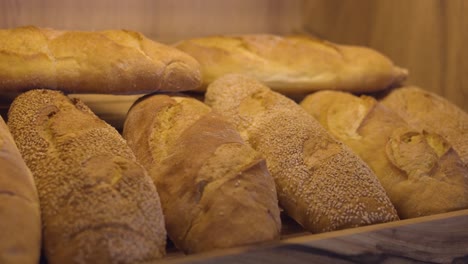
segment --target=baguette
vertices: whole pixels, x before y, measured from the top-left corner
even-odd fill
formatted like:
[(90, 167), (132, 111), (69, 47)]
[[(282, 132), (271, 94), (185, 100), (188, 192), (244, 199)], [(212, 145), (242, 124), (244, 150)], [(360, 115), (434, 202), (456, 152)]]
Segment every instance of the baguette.
[(393, 90), (381, 100), (382, 103), (400, 115), (406, 121), (411, 125), (429, 132), (438, 134), (444, 137), (458, 154), (468, 169), (468, 114), (458, 107), (446, 99), (434, 93), (427, 91), (415, 86), (407, 86)]
[(210, 108), (194, 98), (163, 95), (146, 96), (135, 104), (129, 112), (125, 122), (123, 134), (136, 155), (149, 172), (158, 189), (165, 217), (168, 235), (177, 247), (187, 253), (194, 253), (255, 243), (279, 238), (281, 227), (277, 197), (274, 182), (267, 170), (265, 163), (259, 154), (243, 142), (237, 131), (219, 115), (212, 113)]
[(200, 84), (201, 80), (199, 64), (190, 56), (172, 47), (158, 43), (147, 38), (140, 33), (126, 30), (113, 30), (89, 32), (81, 31), (63, 31), (30, 26), (0, 30), (0, 87), (0, 91), (5, 92), (19, 92), (37, 88), (58, 89), (71, 93), (89, 93), (120, 94), (143, 93), (153, 91), (175, 91), (196, 89)]
[(27, 164), (33, 173), (39, 194), (43, 224), (43, 245), (47, 263), (136, 263), (160, 259), (165, 253), (166, 234), (160, 202), (155, 187), (144, 169), (136, 161), (134, 155), (116, 130), (95, 116), (84, 104), (77, 100), (72, 101), (60, 92), (49, 90), (33, 90), (18, 96), (11, 105), (8, 123), (10, 129)]
[(274, 92), (254, 79), (240, 75), (227, 75), (212, 83), (207, 90), (205, 101), (213, 110), (224, 114), (233, 123), (248, 142), (266, 158), (268, 168), (276, 183), (280, 203), (286, 213), (309, 231), (316, 233), (397, 220), (398, 216), (383, 188), (368, 166), (347, 147), (333, 138), (315, 120), (293, 101), (278, 93)]
[(184, 40), (175, 44), (177, 48), (191, 55), (200, 62), (204, 84), (200, 89), (204, 89), (214, 80), (226, 74), (232, 73), (243, 74), (255, 78), (268, 86), (273, 90), (290, 95), (308, 93), (318, 90), (329, 89), (343, 90), (357, 92), (368, 92), (382, 90), (399, 83), (406, 79), (408, 70), (397, 67), (387, 58), (381, 54), (371, 49), (363, 47), (339, 45), (307, 36), (280, 36), (264, 34), (251, 35), (231, 36), (216, 36)]
[(32, 174), (26, 165), (10, 134), (8, 128), (0, 116), (0, 221), (0, 263), (5, 264), (35, 264), (39, 262), (41, 243), (41, 224), (39, 202), (37, 192)]
[(464, 167), (463, 162), (447, 141), (437, 134), (413, 128), (403, 120), (400, 116), (371, 97), (367, 96), (358, 97), (348, 93), (333, 91), (320, 91), (306, 97), (300, 104), (309, 113), (313, 116), (334, 136), (346, 144), (366, 162), (376, 174), (396, 208), (400, 218), (409, 218), (441, 213), (468, 208), (468, 168)]

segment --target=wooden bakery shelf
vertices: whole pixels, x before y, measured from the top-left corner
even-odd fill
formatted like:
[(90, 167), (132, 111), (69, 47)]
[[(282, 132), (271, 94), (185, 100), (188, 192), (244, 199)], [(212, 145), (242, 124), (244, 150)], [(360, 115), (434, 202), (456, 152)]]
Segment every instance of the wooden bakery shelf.
[[(0, 29), (27, 25), (78, 30), (93, 30), (123, 28), (139, 31), (155, 40), (169, 44), (188, 38), (218, 34), (236, 34), (259, 33), (289, 34), (302, 33), (314, 35), (341, 44), (363, 45), (376, 49), (389, 57), (399, 65), (410, 70), (408, 84), (414, 84), (441, 95), (468, 112), (468, 50), (465, 46), (468, 40), (468, 0), (364, 0), (360, 1), (344, 0), (301, 0), (281, 1), (267, 0), (249, 1), (215, 0), (191, 1), (137, 0), (133, 1), (117, 0), (71, 1), (52, 0), (34, 1), (0, 0)], [(283, 236), (280, 241), (186, 256), (172, 248), (160, 263), (327, 263), (468, 263), (468, 209), (442, 214), (319, 234), (311, 234), (306, 232), (290, 219), (283, 218)], [(128, 109), (139, 96), (77, 95), (100, 117), (120, 130)], [(16, 95), (0, 93), (0, 115), (5, 119), (10, 103)]]
[(277, 242), (217, 251), (208, 253), (186, 256), (179, 253), (171, 253), (161, 262), (170, 264), (185, 263), (266, 263), (270, 264), (281, 263), (468, 263), (468, 209), (453, 212), (374, 225), (318, 234), (290, 234)]

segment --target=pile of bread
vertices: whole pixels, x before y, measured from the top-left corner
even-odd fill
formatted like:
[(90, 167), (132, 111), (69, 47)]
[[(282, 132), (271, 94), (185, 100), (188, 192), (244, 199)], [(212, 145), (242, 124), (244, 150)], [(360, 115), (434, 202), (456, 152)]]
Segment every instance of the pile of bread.
[[(48, 263), (152, 263), (165, 256), (166, 236), (184, 253), (193, 253), (281, 239), (281, 210), (310, 232), (317, 233), (440, 213), (468, 208), (468, 115), (442, 97), (415, 87), (402, 86), (408, 73), (374, 50), (362, 47), (339, 45), (305, 36), (280, 36), (268, 35), (220, 36), (187, 40), (168, 46), (155, 42), (136, 32), (117, 30), (94, 32), (62, 31), (32, 27), (0, 30), (0, 93), (18, 93), (9, 109), (7, 125), (0, 119), (0, 263), (37, 263), (41, 254)], [(128, 113), (121, 133), (98, 117), (80, 100), (69, 97), (66, 93), (147, 94), (136, 101)], [(197, 91), (201, 96), (194, 97), (184, 91)]]

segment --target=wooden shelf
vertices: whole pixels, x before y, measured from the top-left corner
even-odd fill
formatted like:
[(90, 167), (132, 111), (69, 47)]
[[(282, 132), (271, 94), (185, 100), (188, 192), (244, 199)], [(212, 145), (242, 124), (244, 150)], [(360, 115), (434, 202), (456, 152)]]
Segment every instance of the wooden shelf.
[(253, 246), (218, 251), (188, 256), (180, 254), (169, 255), (162, 263), (266, 263), (270, 264), (281, 263), (468, 263), (468, 209), (454, 212), (398, 221), (313, 235), (307, 235), (284, 239), (276, 242)]

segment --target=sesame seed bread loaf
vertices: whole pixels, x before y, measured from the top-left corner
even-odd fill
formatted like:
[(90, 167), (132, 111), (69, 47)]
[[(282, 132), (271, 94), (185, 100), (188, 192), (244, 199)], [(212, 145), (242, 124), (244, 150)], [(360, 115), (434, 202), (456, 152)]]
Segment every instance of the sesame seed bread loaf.
[(427, 91), (415, 86), (407, 86), (393, 90), (381, 100), (382, 103), (400, 115), (405, 121), (414, 126), (429, 132), (436, 133), (444, 137), (458, 154), (468, 168), (468, 114), (458, 107), (446, 99), (434, 93)]
[(234, 127), (219, 115), (213, 113), (209, 107), (194, 98), (163, 95), (149, 95), (138, 101), (130, 110), (124, 125), (123, 134), (137, 157), (149, 172), (158, 189), (164, 213), (168, 235), (177, 247), (187, 253), (194, 253), (221, 248), (225, 248), (278, 239), (280, 234), (281, 222), (275, 185), (261, 156), (244, 142)]
[(236, 126), (245, 140), (265, 157), (268, 168), (276, 183), (280, 203), (286, 213), (311, 232), (321, 232), (391, 221), (399, 219), (396, 212), (380, 183), (367, 165), (346, 146), (336, 140), (315, 120), (293, 101), (274, 91), (252, 78), (240, 75), (226, 75), (213, 82), (206, 91), (205, 102), (216, 111), (222, 113)]
[(37, 88), (58, 89), (72, 93), (97, 93), (118, 94), (141, 93), (168, 89), (175, 91), (196, 89), (201, 83), (200, 68), (198, 63), (190, 56), (172, 47), (158, 43), (147, 38), (140, 33), (126, 30), (113, 30), (89, 32), (83, 31), (63, 31), (30, 26), (0, 30), (0, 85), (0, 91), (5, 92), (19, 92)]
[(0, 225), (0, 263), (5, 264), (35, 264), (39, 262), (41, 243), (41, 224), (39, 202), (37, 192), (32, 174), (26, 165), (6, 125), (0, 116)]
[(98, 118), (81, 102), (77, 100), (72, 101), (60, 92), (49, 90), (32, 90), (18, 96), (12, 104), (9, 113), (8, 125), (21, 153), (34, 176), (39, 194), (43, 225), (43, 248), (48, 263), (134, 263), (150, 261), (160, 258), (165, 254), (166, 233), (159, 198), (154, 185), (142, 166), (137, 163), (134, 155), (124, 140), (114, 128)]
[(300, 104), (309, 113), (313, 116), (335, 137), (346, 144), (366, 162), (376, 174), (396, 208), (400, 218), (410, 218), (468, 208), (468, 168), (464, 166), (458, 154), (444, 138), (437, 134), (413, 128), (396, 113), (369, 96), (358, 97), (348, 93), (335, 91), (320, 91), (306, 97)]
[(214, 80), (226, 74), (234, 73), (247, 75), (257, 79), (276, 91), (286, 94), (300, 94), (318, 90), (329, 89), (343, 90), (357, 92), (371, 92), (385, 89), (406, 79), (407, 70), (395, 66), (388, 58), (376, 51), (365, 47), (340, 45), (306, 36), (280, 36), (268, 34), (250, 34), (252, 35), (228, 36), (218, 36), (190, 39), (176, 43), (174, 46), (192, 56), (200, 62), (204, 84), (200, 89), (204, 89)]

